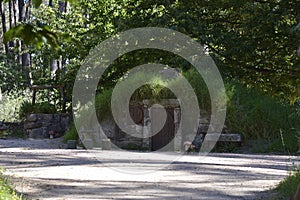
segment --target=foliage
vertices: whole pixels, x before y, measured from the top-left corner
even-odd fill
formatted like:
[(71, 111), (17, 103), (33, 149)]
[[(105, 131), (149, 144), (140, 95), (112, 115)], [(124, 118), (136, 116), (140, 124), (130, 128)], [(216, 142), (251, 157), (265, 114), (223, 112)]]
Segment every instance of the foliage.
[(111, 105), (110, 107), (111, 101), (112, 89), (108, 89), (110, 90), (105, 90), (99, 94), (95, 96), (95, 107), (97, 116), (99, 121), (101, 121), (108, 118), (112, 116), (111, 111)]
[(6, 180), (3, 176), (1, 170), (0, 173), (0, 199), (11, 200), (21, 200), (22, 198), (17, 195), (15, 191), (10, 188), (12, 187), (9, 187)]
[(17, 91), (5, 92), (3, 94), (3, 99), (4, 100), (0, 101), (0, 118), (1, 122), (4, 118), (7, 121), (12, 122), (19, 121), (19, 117), (18, 116), (20, 109), (21, 104), (27, 101), (31, 98), (31, 95), (29, 91), (28, 90), (22, 91), (15, 90)]
[[(184, 2), (180, 1), (174, 1), (140, 0), (136, 1), (128, 0), (124, 1), (118, 0), (111, 1), (79, 0), (77, 4), (72, 4), (68, 8), (68, 12), (61, 12), (57, 2), (52, 6), (47, 6), (39, 1), (32, 2), (39, 9), (33, 10), (34, 18), (26, 24), (15, 27), (14, 29), (22, 28), (35, 33), (43, 32), (34, 37), (34, 34), (18, 34), (24, 37), (30, 35), (33, 41), (37, 40), (38, 45), (43, 40), (57, 47), (55, 52), (51, 51), (48, 44), (41, 46), (41, 50), (33, 53), (42, 59), (43, 65), (47, 65), (49, 58), (63, 57), (69, 63), (82, 61), (91, 49), (105, 39), (118, 32), (138, 27), (149, 27), (149, 26), (170, 28), (186, 34), (208, 47), (209, 51), (214, 58), (225, 77), (237, 78), (240, 83), (257, 87), (260, 90), (281, 98), (287, 99), (292, 102), (299, 99), (299, 58), (295, 52), (298, 47), (300, 38), (298, 22), (299, 18), (298, 1), (280, 1), (276, 0), (268, 1), (251, 1), (247, 0), (239, 1), (220, 0), (214, 1), (209, 0)], [(118, 60), (111, 68), (105, 79), (101, 83), (101, 87), (108, 88), (136, 63), (145, 61), (148, 52), (153, 52), (153, 50), (147, 50), (132, 52)], [(151, 61), (164, 60), (170, 61), (173, 57), (163, 52), (151, 54)], [(17, 30), (13, 30), (6, 33), (8, 35)]]
[(241, 133), (245, 141), (253, 139), (256, 140), (261, 140), (267, 144), (263, 147), (259, 147), (260, 152), (264, 151), (271, 152), (269, 151), (290, 152), (297, 152), (297, 138), (299, 134), (300, 126), (300, 122), (299, 111), (294, 107), (283, 101), (279, 101), (279, 100), (263, 94), (254, 89), (250, 89), (233, 82), (228, 82), (226, 87), (229, 100), (227, 106), (228, 111), (227, 114), (226, 123), (231, 132)]
[[(49, 26), (43, 24), (37, 23), (39, 24), (33, 24), (29, 22), (25, 22), (23, 23), (18, 25), (12, 28), (8, 31), (4, 33), (4, 40), (3, 38), (4, 43), (5, 43), (14, 39), (15, 38), (21, 38), (24, 42), (25, 44), (30, 45), (34, 45), (37, 49), (41, 48), (43, 44), (49, 44), (53, 49), (57, 49), (58, 47), (58, 35), (54, 32), (50, 30)], [(38, 8), (42, 5), (42, 0), (32, 0), (32, 4), (34, 8)], [(77, 3), (77, 0), (67, 0), (72, 3)], [(29, 4), (31, 3), (29, 2), (25, 2)], [(26, 5), (29, 6), (31, 5)]]
[(51, 45), (51, 46), (56, 47), (57, 45), (57, 36), (53, 33), (50, 30), (48, 26), (44, 26), (36, 27), (30, 24), (21, 24), (11, 29), (5, 33), (4, 40), (3, 40), (5, 43), (12, 40), (14, 38), (22, 38), (25, 44), (28, 45), (35, 45), (37, 49), (40, 49), (45, 41)]
[[(226, 76), (232, 78), (237, 77), (239, 82), (253, 86), (274, 95), (293, 100), (299, 99), (299, 79), (295, 78), (299, 76), (299, 57), (295, 52), (299, 45), (299, 14), (299, 10), (294, 9), (299, 7), (299, 1), (279, 1), (275, 0), (271, 1), (225, 1), (221, 0), (213, 1), (199, 1), (179, 2), (178, 6), (173, 10), (177, 15), (173, 14), (177, 23), (178, 30), (191, 35), (202, 43), (208, 46), (218, 65)], [(188, 11), (189, 15), (182, 15)]]
[(36, 113), (50, 114), (54, 114), (57, 113), (57, 109), (56, 109), (55, 105), (52, 104), (48, 102), (35, 103), (37, 104), (32, 105), (32, 103), (27, 101), (24, 101), (21, 105), (19, 115), (19, 116), (22, 120), (27, 114)]
[[(34, 9), (27, 5), (30, 15), (26, 20), (21, 21), (5, 33), (5, 40), (3, 44), (10, 51), (0, 54), (0, 86), (5, 93), (17, 88), (21, 90), (31, 84), (65, 84), (68, 104), (71, 112), (71, 101), (72, 89), (77, 71), (89, 51), (104, 40), (119, 32), (138, 27), (164, 27), (179, 31), (188, 35), (207, 47), (207, 51), (214, 59), (227, 83), (228, 106), (227, 123), (232, 132), (242, 133), (246, 140), (261, 139), (263, 146), (259, 151), (272, 151), (279, 148), (284, 152), (295, 152), (295, 138), (299, 130), (299, 112), (289, 104), (300, 100), (299, 76), (300, 59), (296, 52), (300, 42), (299, 7), (299, 1), (289, 0), (285, 1), (215, 0), (176, 1), (162, 0), (114, 0), (110, 1), (86, 0), (68, 0), (73, 3), (62, 11), (58, 0), (53, 0), (53, 5), (48, 5), (39, 0), (28, 1), (32, 3)], [(119, 57), (107, 70), (99, 82), (96, 100), (96, 107), (98, 117), (101, 121), (101, 116), (109, 116), (109, 109), (111, 89), (132, 67), (147, 63), (159, 63), (182, 69), (183, 75), (187, 78), (197, 94), (200, 107), (209, 110), (210, 106), (210, 99), (206, 86), (201, 77), (195, 75), (195, 71), (189, 70), (192, 66), (177, 55), (154, 49), (143, 49), (127, 53)], [(151, 84), (147, 84), (136, 91), (132, 97), (132, 101), (146, 98), (171, 98), (175, 95), (165, 87), (160, 85), (161, 80), (156, 80)], [(38, 97), (41, 101), (47, 101), (54, 105), (58, 105), (59, 94), (52, 95), (45, 93)], [(0, 109), (15, 108), (17, 103), (13, 100), (4, 102), (8, 105)], [(16, 110), (2, 112), (7, 114), (12, 118)], [(10, 14), (9, 6), (6, 4), (4, 16)], [(30, 57), (28, 64), (22, 60), (25, 56)], [(50, 63), (57, 63), (57, 68), (55, 72)], [(175, 85), (179, 83), (169, 81), (166, 86)], [(31, 112), (29, 107), (24, 105), (26, 112)], [(15, 37), (22, 38), (23, 40), (11, 39)], [(144, 75), (136, 78), (142, 79)]]
[(78, 133), (74, 124), (72, 124), (70, 128), (66, 134), (64, 136), (64, 141), (67, 142), (69, 140), (76, 140), (76, 142), (79, 138)]
[(0, 54), (0, 87), (2, 90), (3, 91), (9, 91), (16, 90), (16, 88), (20, 89), (24, 88), (24, 78), (23, 74), (21, 70), (19, 70), (17, 65), (12, 57), (8, 55)]
[(297, 187), (300, 183), (300, 165), (297, 170), (292, 172), (291, 174), (282, 181), (279, 184), (274, 190), (279, 193), (279, 197), (281, 197), (277, 199), (283, 199), (292, 198), (295, 193), (296, 193)]

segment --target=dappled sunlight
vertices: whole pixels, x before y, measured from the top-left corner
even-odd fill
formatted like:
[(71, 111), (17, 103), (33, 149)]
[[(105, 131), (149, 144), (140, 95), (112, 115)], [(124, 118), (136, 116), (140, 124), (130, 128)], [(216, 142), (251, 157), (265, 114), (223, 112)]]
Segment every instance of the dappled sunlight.
[[(7, 169), (5, 173), (13, 178), (18, 190), (31, 197), (41, 197), (51, 199), (87, 199), (108, 198), (112, 196), (119, 198), (138, 198), (147, 197), (153, 199), (169, 199), (198, 196), (204, 199), (215, 197), (215, 199), (239, 199), (240, 197), (251, 198), (273, 187), (288, 174), (288, 170), (296, 161), (296, 157), (286, 156), (253, 155), (241, 154), (216, 154), (212, 153), (205, 157), (200, 157), (196, 155), (184, 155), (171, 164), (157, 170), (157, 166), (166, 163), (171, 159), (178, 158), (178, 153), (170, 152), (156, 154), (148, 153), (93, 150), (97, 153), (97, 157), (85, 150), (68, 150), (64, 149), (48, 150), (27, 150), (15, 148), (1, 148), (1, 165)], [(127, 173), (134, 171), (138, 173)], [(137, 172), (148, 172), (143, 174)], [(114, 165), (118, 167), (116, 171)]]

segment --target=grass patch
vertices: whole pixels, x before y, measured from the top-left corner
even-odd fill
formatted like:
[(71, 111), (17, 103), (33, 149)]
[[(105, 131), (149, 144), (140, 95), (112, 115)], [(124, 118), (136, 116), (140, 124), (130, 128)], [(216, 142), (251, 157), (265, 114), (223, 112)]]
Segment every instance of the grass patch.
[(19, 196), (18, 196), (16, 192), (8, 185), (6, 178), (4, 178), (4, 175), (3, 177), (1, 170), (0, 172), (0, 199), (7, 200), (20, 200), (23, 198)]
[(78, 141), (79, 137), (77, 130), (74, 123), (73, 122), (69, 130), (64, 136), (64, 141), (67, 142), (69, 140), (74, 140)]
[(273, 190), (275, 191), (279, 194), (278, 199), (287, 199), (293, 197), (294, 194), (296, 193), (297, 187), (300, 183), (300, 165), (297, 170), (291, 173), (289, 176), (279, 183), (279, 185)]
[(252, 150), (257, 153), (276, 152), (276, 153), (293, 154), (297, 153), (298, 149), (298, 139), (300, 135), (300, 110), (286, 102), (277, 99), (263, 94), (252, 88), (247, 88), (239, 84), (232, 82), (227, 82), (226, 86), (228, 98), (226, 124), (231, 132), (242, 134), (244, 142), (255, 140), (257, 141)]

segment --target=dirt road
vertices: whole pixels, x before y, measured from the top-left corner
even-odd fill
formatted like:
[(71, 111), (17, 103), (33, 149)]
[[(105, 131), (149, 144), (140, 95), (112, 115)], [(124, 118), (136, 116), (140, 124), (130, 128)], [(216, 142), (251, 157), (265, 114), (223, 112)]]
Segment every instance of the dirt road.
[[(195, 155), (188, 155), (181, 157), (168, 166), (165, 160), (177, 154), (166, 154), (158, 158), (149, 156), (144, 153), (140, 153), (141, 159), (133, 161), (129, 159), (135, 152), (97, 151), (97, 154), (90, 153), (85, 150), (67, 150), (59, 139), (51, 140), (35, 140), (31, 141), (18, 139), (19, 140), (0, 140), (0, 165), (6, 169), (5, 174), (11, 177), (18, 191), (23, 193), (31, 199), (210, 199), (214, 200), (247, 199), (266, 199), (268, 189), (274, 186), (288, 174), (288, 169), (296, 163), (298, 158), (286, 156), (231, 154), (211, 154), (201, 159)], [(137, 171), (141, 169), (153, 170), (153, 173), (141, 174), (127, 173), (126, 170)], [(160, 164), (166, 164), (163, 168), (157, 169)], [(115, 170), (114, 167), (125, 170), (125, 172)]]

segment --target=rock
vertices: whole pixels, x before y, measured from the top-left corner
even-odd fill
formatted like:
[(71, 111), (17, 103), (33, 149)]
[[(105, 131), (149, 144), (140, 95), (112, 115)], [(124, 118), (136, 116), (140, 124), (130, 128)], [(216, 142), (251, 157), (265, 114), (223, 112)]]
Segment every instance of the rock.
[(197, 133), (207, 133), (209, 125), (210, 124), (200, 124), (198, 128)]
[(53, 131), (57, 133), (61, 133), (65, 130), (58, 124), (51, 124), (48, 129), (50, 130), (48, 131)]
[(31, 129), (40, 128), (44, 125), (42, 123), (36, 122), (25, 122), (24, 127), (24, 129)]
[(93, 140), (88, 138), (84, 140), (83, 143), (84, 147), (87, 149), (93, 149)]
[(141, 142), (127, 141), (129, 140), (125, 141), (118, 142), (117, 146), (120, 148), (127, 149), (140, 149), (142, 145)]
[(26, 121), (31, 122), (36, 122), (38, 118), (36, 114), (29, 114), (31, 115), (27, 115), (26, 120)]
[(53, 120), (54, 116), (53, 114), (44, 114), (40, 117), (42, 117), (43, 121), (51, 122)]
[[(32, 115), (28, 115), (24, 124), (24, 129), (26, 130), (24, 131), (28, 133), (29, 138), (49, 138), (49, 131), (53, 131), (56, 133), (55, 137), (57, 137), (63, 135), (69, 128), (71, 122), (70, 120), (70, 116), (67, 114), (30, 114)], [(38, 132), (37, 130), (33, 129), (38, 129)]]
[(111, 143), (110, 139), (103, 139), (102, 142), (102, 149), (105, 150), (111, 150)]
[(43, 139), (44, 137), (43, 132), (43, 128), (39, 128), (35, 129), (32, 129), (28, 131), (29, 133), (29, 138), (36, 139)]
[(77, 144), (76, 140), (68, 140), (67, 143), (67, 149), (76, 149), (77, 148)]

